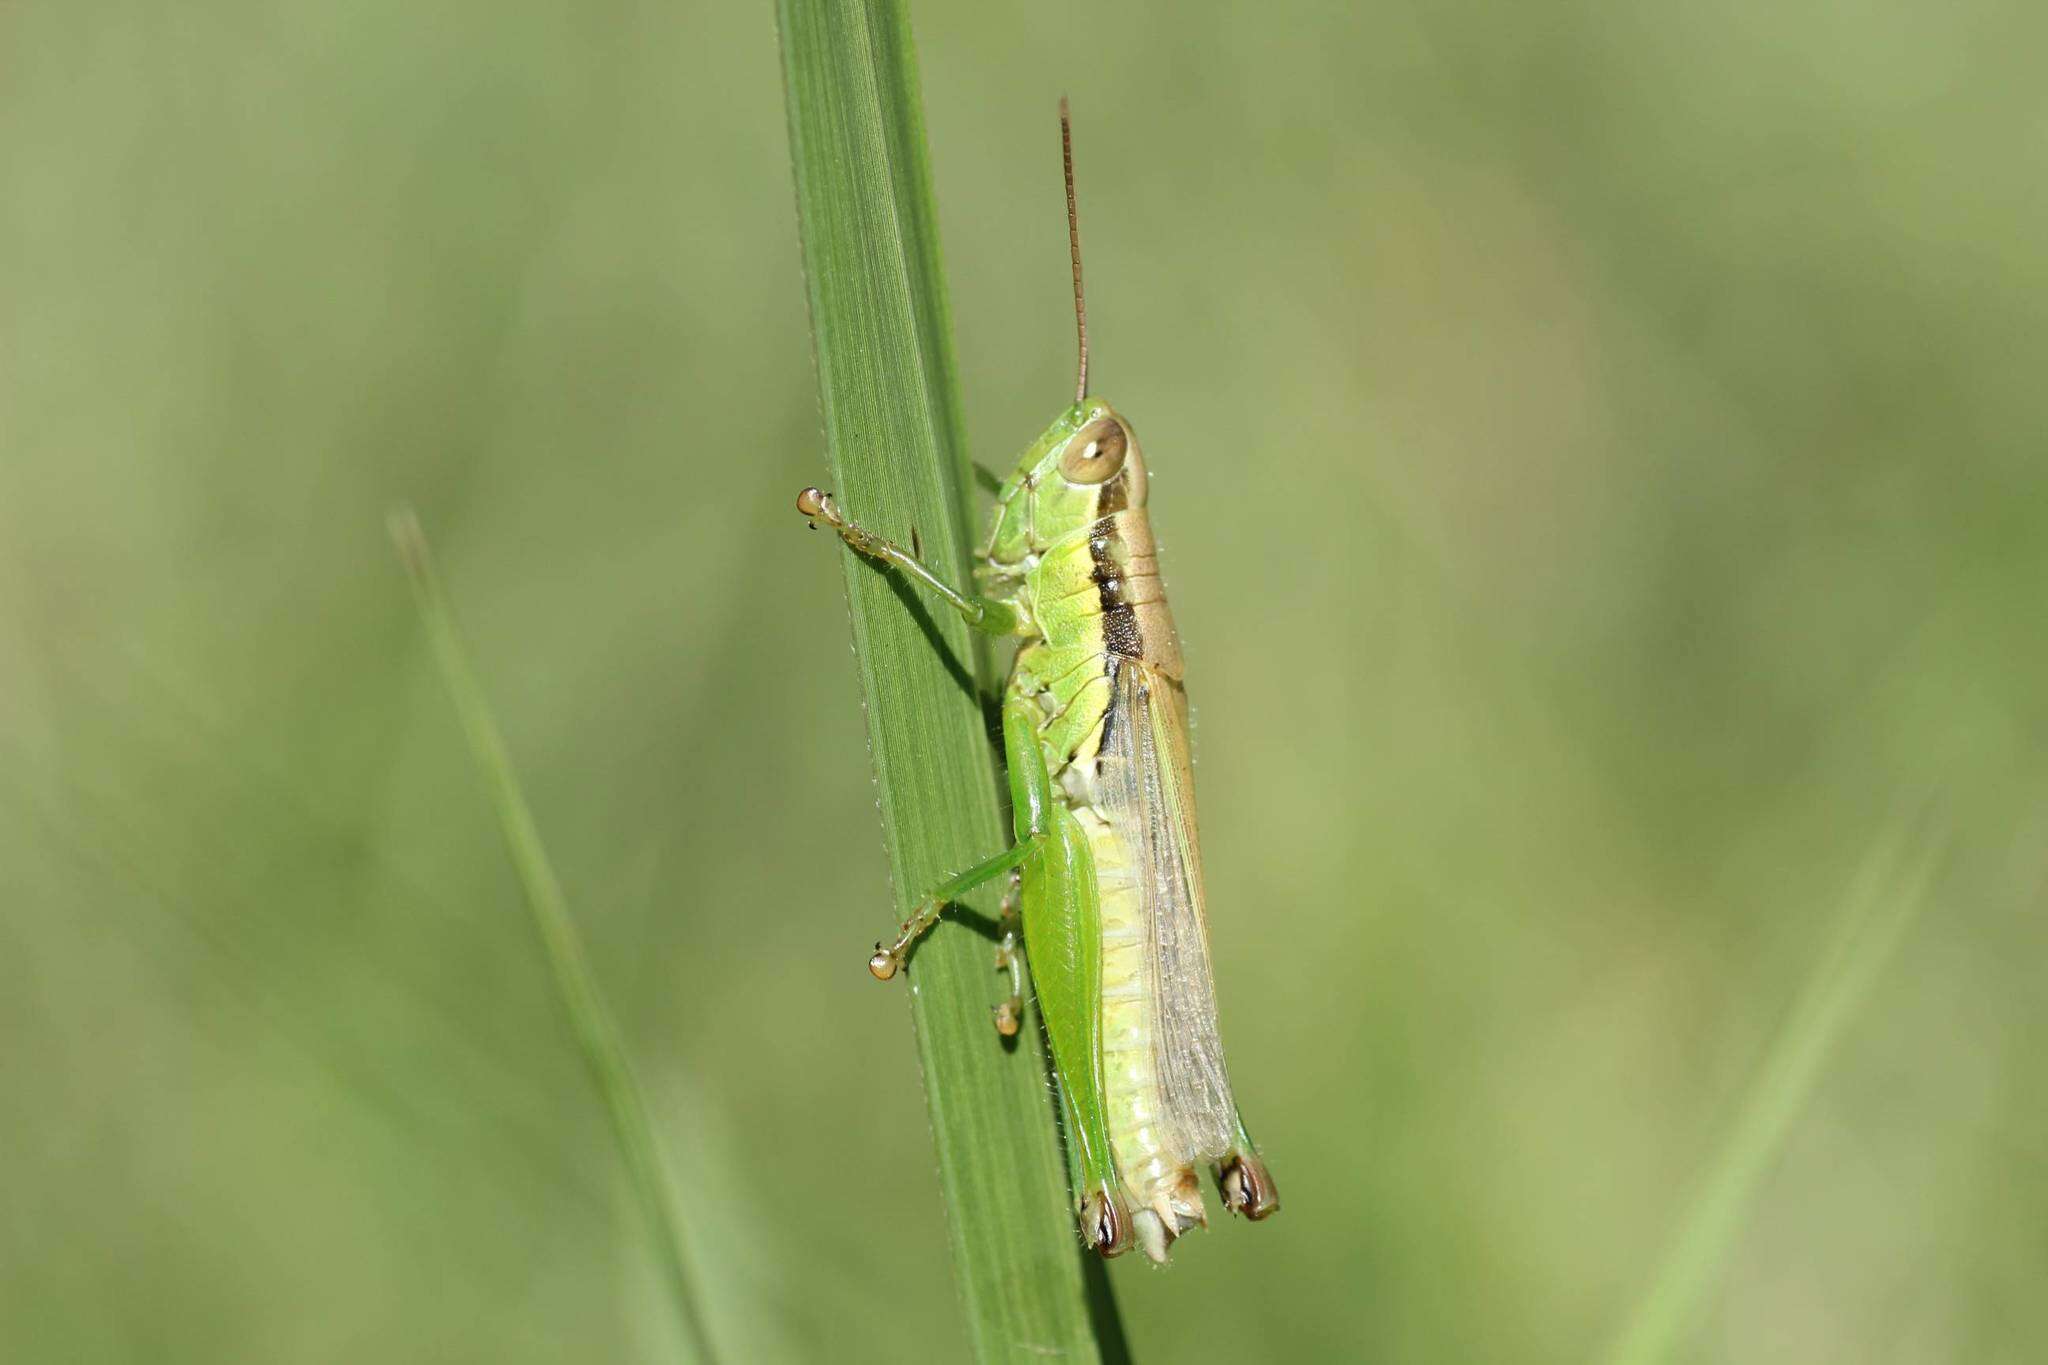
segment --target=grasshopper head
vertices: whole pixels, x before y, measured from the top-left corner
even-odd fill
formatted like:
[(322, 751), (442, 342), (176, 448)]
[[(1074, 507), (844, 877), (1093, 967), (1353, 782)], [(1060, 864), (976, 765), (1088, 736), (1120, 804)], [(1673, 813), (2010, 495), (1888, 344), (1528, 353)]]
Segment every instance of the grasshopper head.
[(1027, 450), (1000, 492), (985, 556), (997, 565), (1013, 565), (1051, 544), (1121, 510), (1146, 506), (1147, 476), (1140, 448), (1130, 425), (1104, 400), (1090, 396), (1065, 410)]
[(1056, 419), (1022, 455), (1015, 470), (1001, 490), (984, 552), (985, 574), (1001, 579), (1014, 576), (1052, 543), (1083, 532), (1103, 517), (1128, 509), (1143, 509), (1147, 497), (1147, 476), (1135, 434), (1108, 402), (1088, 394), (1089, 352), (1068, 108), (1065, 98), (1060, 99), (1061, 135), (1077, 338), (1076, 402)]

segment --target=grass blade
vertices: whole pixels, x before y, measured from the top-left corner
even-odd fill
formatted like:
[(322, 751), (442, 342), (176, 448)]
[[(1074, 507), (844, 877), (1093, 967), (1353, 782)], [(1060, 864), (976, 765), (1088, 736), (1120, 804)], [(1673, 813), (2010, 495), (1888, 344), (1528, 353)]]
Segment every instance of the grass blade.
[(715, 1359), (691, 1278), (673, 1191), (648, 1109), (616, 1024), (604, 1000), (482, 686), (469, 665), (418, 520), (408, 508), (392, 514), (390, 530), (410, 579), (437, 665), (461, 719), (474, 758), (485, 779), (571, 1028), (605, 1103), (613, 1133), (647, 1223), (664, 1284), (681, 1333), (695, 1359), (708, 1363)]
[(1651, 1280), (1649, 1289), (1609, 1351), (1610, 1365), (1645, 1365), (1666, 1360), (1682, 1345), (1705, 1296), (1720, 1275), (1752, 1201), (1835, 1046), (1870, 994), (1871, 988), (1921, 906), (1936, 863), (1939, 846), (1924, 834), (1917, 842), (1903, 830), (1871, 853), (1849, 891), (1832, 948), (1816, 966), (1742, 1101), (1733, 1126), (1682, 1217), (1676, 1235)]
[[(969, 579), (961, 471), (965, 463), (914, 59), (902, 7), (887, 0), (778, 0), (790, 134), (817, 368), (834, 490), (863, 525), (921, 548), (926, 562), (958, 583)], [(1097, 1328), (1111, 1353), (1120, 1349), (1115, 1316), (1099, 1266), (1084, 1275), (1039, 1041), (1006, 1052), (990, 1025), (994, 985), (989, 942), (947, 923), (921, 946), (910, 974), (912, 1005), (960, 1292), (979, 1359), (1098, 1358)], [(981, 700), (977, 647), (950, 613), (939, 619), (889, 576), (835, 547), (823, 549), (844, 567), (887, 848), (900, 913), (923, 891), (1008, 843)], [(995, 910), (994, 894), (968, 900), (986, 914)], [(894, 928), (876, 906), (875, 928)]]

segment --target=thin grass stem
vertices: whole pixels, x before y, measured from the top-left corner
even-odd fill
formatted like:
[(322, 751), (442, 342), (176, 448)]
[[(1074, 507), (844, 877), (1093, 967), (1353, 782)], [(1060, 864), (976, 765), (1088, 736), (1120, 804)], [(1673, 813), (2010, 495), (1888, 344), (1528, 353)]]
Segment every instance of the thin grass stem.
[(1816, 965), (1740, 1103), (1733, 1124), (1680, 1218), (1676, 1233), (1606, 1357), (1611, 1365), (1650, 1365), (1671, 1359), (1696, 1322), (1707, 1294), (1720, 1279), (1758, 1191), (1816, 1085), (1831, 1053), (1870, 997), (1873, 985), (1923, 905), (1940, 850), (1932, 836), (1903, 824), (1869, 854), (1846, 896), (1831, 946)]
[(419, 520), (409, 507), (392, 513), (390, 531), (410, 580), (438, 669), (457, 710), (474, 759), (486, 783), (571, 1030), (600, 1093), (647, 1229), (678, 1330), (693, 1359), (707, 1364), (715, 1358), (693, 1282), (673, 1188), (661, 1152), (657, 1133), (619, 1030), (592, 969), (485, 692), (468, 661)]

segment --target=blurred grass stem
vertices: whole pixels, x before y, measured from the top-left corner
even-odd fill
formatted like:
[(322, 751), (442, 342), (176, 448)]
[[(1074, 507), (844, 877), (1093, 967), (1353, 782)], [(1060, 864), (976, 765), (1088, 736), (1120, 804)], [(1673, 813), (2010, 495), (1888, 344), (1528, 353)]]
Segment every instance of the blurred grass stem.
[(1813, 1089), (1833, 1048), (1870, 996), (1873, 985), (1922, 905), (1940, 848), (1936, 841), (1903, 825), (1867, 857), (1846, 896), (1833, 945), (1816, 966), (1742, 1101), (1734, 1124), (1683, 1215), (1677, 1233), (1650, 1281), (1650, 1288), (1615, 1341), (1607, 1359), (1614, 1365), (1646, 1365), (1671, 1359), (1698, 1316), (1702, 1300), (1720, 1276), (1758, 1190)]
[(570, 1026), (605, 1103), (611, 1126), (647, 1224), (669, 1301), (692, 1358), (705, 1363), (715, 1359), (690, 1274), (673, 1187), (662, 1158), (655, 1128), (619, 1031), (602, 994), (483, 689), (468, 662), (417, 517), (409, 507), (392, 513), (389, 529), (411, 581), (438, 668), (458, 712), (474, 758), (485, 779)]

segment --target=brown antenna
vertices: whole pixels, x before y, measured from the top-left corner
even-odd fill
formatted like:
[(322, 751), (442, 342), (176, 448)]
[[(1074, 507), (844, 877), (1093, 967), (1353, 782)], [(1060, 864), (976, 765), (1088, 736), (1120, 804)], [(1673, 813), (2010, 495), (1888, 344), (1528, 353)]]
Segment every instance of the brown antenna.
[(1088, 395), (1088, 342), (1073, 168), (1069, 111), (1067, 98), (1062, 96), (1059, 104), (1063, 160), (1078, 345), (1078, 359), (1076, 389), (1076, 402), (1081, 403)]

